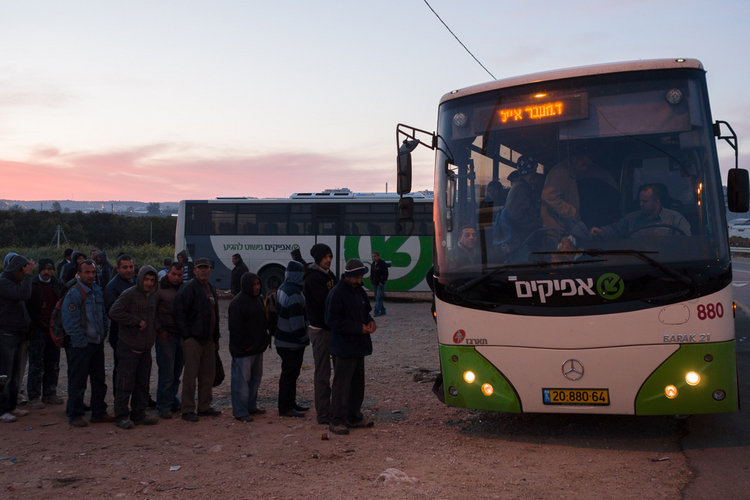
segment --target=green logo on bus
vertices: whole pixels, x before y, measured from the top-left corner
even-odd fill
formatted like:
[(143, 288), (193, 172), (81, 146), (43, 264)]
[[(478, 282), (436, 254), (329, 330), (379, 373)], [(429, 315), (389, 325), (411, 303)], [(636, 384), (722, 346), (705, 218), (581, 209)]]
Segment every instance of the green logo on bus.
[[(360, 248), (361, 236), (347, 236), (344, 243), (345, 259), (357, 258), (368, 263), (368, 268), (371, 260), (371, 251), (378, 251), (383, 259), (391, 263), (389, 280), (386, 284), (386, 291), (405, 291), (413, 289), (423, 281), (427, 271), (432, 265), (432, 237), (382, 236), (370, 236), (370, 249)], [(371, 288), (369, 278), (365, 278), (364, 283), (366, 287)], [(400, 275), (399, 268), (408, 270), (405, 275)]]
[(625, 289), (625, 284), (621, 277), (614, 273), (605, 273), (598, 278), (596, 285), (597, 293), (606, 300), (613, 300), (619, 298), (623, 293)]

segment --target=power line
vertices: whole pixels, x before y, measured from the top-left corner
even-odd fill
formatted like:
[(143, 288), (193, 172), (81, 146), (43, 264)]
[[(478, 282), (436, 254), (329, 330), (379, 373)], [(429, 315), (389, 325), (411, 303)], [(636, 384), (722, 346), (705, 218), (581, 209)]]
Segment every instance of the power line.
[(485, 71), (494, 79), (496, 78), (477, 58), (466, 46), (457, 36), (430, 5), (427, 0), (423, 0), (424, 2), (433, 13), (444, 26), (458, 42)]

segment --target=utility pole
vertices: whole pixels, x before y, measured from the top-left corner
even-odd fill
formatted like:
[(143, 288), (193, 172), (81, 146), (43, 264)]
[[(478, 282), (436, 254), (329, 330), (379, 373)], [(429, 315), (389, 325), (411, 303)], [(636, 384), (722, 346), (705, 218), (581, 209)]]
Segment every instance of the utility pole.
[(56, 228), (56, 232), (53, 236), (49, 246), (53, 246), (56, 240), (56, 245), (58, 249), (60, 247), (61, 239), (61, 235), (62, 237), (67, 244), (68, 240), (61, 225), (58, 224)]

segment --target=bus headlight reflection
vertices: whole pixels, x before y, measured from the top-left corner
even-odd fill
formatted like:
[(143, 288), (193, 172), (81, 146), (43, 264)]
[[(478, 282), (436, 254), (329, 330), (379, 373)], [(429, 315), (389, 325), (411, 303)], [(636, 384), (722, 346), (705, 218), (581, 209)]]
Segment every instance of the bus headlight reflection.
[(697, 372), (691, 371), (685, 375), (685, 380), (687, 384), (691, 386), (695, 386), (699, 384), (701, 380), (700, 376)]
[(470, 384), (474, 382), (476, 378), (476, 374), (472, 371), (468, 371), (464, 372), (463, 377), (466, 382)]
[(664, 390), (665, 394), (668, 399), (674, 399), (678, 394), (677, 388), (673, 385), (667, 385)]
[(493, 394), (494, 390), (491, 384), (487, 383), (484, 383), (481, 388), (482, 391), (485, 396), (490, 396)]

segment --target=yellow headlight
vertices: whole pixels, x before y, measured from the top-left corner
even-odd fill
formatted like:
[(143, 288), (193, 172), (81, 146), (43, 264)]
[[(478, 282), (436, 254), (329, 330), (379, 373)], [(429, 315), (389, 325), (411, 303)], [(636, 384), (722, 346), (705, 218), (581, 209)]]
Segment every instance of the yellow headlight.
[(472, 371), (465, 371), (463, 375), (464, 380), (468, 383), (472, 383), (475, 381), (476, 377), (475, 373)]
[(699, 384), (701, 380), (701, 379), (700, 375), (696, 372), (692, 371), (686, 374), (685, 379), (686, 383), (691, 386), (695, 386)]

